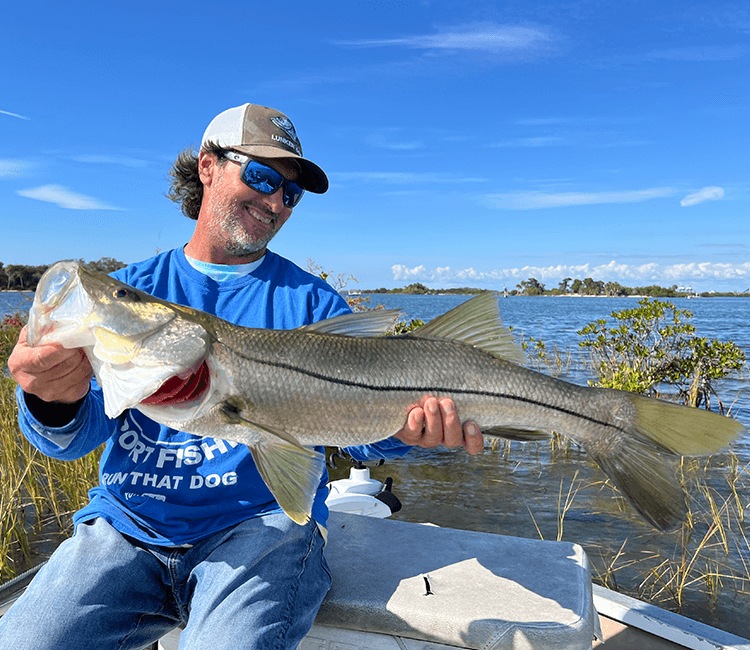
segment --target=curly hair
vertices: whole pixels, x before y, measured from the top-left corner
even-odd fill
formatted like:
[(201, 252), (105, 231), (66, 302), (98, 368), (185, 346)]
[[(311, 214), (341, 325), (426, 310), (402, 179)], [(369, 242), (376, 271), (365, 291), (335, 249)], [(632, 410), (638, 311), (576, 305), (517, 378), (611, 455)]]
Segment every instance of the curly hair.
[[(171, 186), (166, 195), (172, 201), (180, 204), (182, 213), (190, 219), (197, 220), (200, 211), (203, 195), (203, 185), (200, 180), (198, 166), (198, 154), (190, 147), (179, 153), (169, 172), (171, 179)], [(226, 160), (223, 155), (228, 149), (220, 147), (209, 141), (201, 148), (203, 152), (216, 155), (220, 165), (226, 164)]]

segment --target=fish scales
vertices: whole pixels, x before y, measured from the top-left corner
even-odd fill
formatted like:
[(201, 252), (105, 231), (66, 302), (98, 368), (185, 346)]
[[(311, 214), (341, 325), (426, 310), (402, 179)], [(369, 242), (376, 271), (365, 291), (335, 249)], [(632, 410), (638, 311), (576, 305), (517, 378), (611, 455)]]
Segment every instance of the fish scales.
[[(85, 350), (103, 390), (106, 414), (114, 418), (128, 408), (136, 408), (156, 421), (185, 432), (237, 441), (249, 446), (259, 472), (285, 512), (300, 524), (308, 519), (325, 460), (311, 445), (352, 446), (385, 439), (403, 427), (409, 408), (426, 395), (453, 398), (462, 421), (475, 420), (485, 434), (524, 440), (539, 440), (556, 431), (580, 443), (646, 520), (663, 531), (679, 526), (686, 513), (685, 494), (675, 472), (681, 455), (705, 455), (721, 450), (746, 431), (740, 423), (721, 415), (621, 391), (575, 385), (520, 366), (525, 358), (500, 320), (496, 294), (479, 295), (408, 334), (396, 337), (378, 337), (391, 323), (394, 315), (377, 311), (338, 317), (295, 330), (279, 331), (239, 327), (207, 313), (158, 299), (106, 276), (86, 270), (77, 261), (55, 263), (41, 279), (30, 314), (28, 342), (32, 345), (54, 341)], [(190, 387), (185, 398), (172, 399), (183, 384)]]
[[(402, 427), (409, 408), (427, 394), (453, 398), (463, 419), (474, 420), (484, 430), (497, 427), (547, 429), (571, 436), (581, 442), (594, 435), (621, 435), (621, 428), (613, 419), (611, 400), (607, 409), (596, 408), (595, 390), (561, 382), (496, 358), (480, 350), (460, 343), (403, 337), (364, 339), (290, 331), (261, 330), (253, 333), (236, 332), (232, 339), (220, 338), (228, 353), (237, 357), (229, 363), (244, 368), (238, 388), (249, 404), (264, 404), (263, 412), (257, 411), (247, 419), (262, 428), (281, 425), (303, 445), (325, 444), (343, 446), (372, 443), (396, 432)], [(622, 400), (617, 412), (626, 411), (631, 421), (636, 413), (627, 401)], [(251, 379), (260, 375), (265, 378), (262, 384)], [(242, 340), (249, 335), (253, 341)]]

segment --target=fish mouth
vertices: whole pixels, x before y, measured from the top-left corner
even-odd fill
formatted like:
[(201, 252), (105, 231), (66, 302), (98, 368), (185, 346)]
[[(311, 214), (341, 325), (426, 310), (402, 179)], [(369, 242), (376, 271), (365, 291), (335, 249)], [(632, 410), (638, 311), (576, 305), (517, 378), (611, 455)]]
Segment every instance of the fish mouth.
[(54, 329), (55, 325), (50, 317), (50, 313), (67, 300), (73, 290), (81, 288), (78, 272), (78, 263), (74, 261), (63, 261), (55, 264), (44, 274), (35, 292), (35, 300), (40, 308), (31, 310), (27, 330), (27, 341), (30, 346), (38, 344), (42, 337)]

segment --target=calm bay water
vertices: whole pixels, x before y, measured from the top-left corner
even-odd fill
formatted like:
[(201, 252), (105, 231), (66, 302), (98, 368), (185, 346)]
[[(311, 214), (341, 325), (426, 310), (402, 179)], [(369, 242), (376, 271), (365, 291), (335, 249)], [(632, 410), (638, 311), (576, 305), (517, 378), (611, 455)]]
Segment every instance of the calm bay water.
[[(371, 470), (375, 478), (394, 477), (394, 491), (405, 506), (394, 518), (456, 528), (533, 538), (564, 539), (582, 544), (591, 560), (595, 576), (633, 595), (650, 599), (668, 609), (678, 609), (670, 590), (693, 555), (683, 556), (681, 533), (661, 534), (650, 528), (604, 482), (604, 475), (578, 446), (553, 451), (548, 444), (514, 444), (493, 448), (488, 443), (483, 454), (471, 457), (460, 450), (414, 450), (405, 457)], [(727, 518), (726, 551), (713, 539), (693, 564), (687, 581), (696, 580), (683, 595), (682, 614), (749, 638), (750, 578), (747, 571), (750, 564), (750, 521), (736, 517)], [(591, 377), (584, 364), (575, 362), (580, 338), (575, 332), (594, 320), (608, 317), (611, 312), (638, 306), (635, 298), (568, 298), (512, 296), (499, 302), (503, 320), (519, 336), (545, 341), (548, 350), (573, 360), (563, 379), (583, 384)], [(737, 343), (750, 359), (750, 299), (732, 298), (672, 299), (679, 307), (691, 310), (697, 335)], [(710, 459), (705, 481), (719, 507), (750, 510), (750, 439), (745, 438), (733, 447), (734, 455), (720, 454)], [(373, 294), (369, 304), (404, 310), (404, 319), (419, 318), (426, 322), (466, 300), (469, 296), (432, 296)], [(721, 399), (732, 406), (732, 414), (750, 429), (750, 381), (746, 372), (716, 385)], [(691, 493), (691, 508), (699, 514), (693, 533), (693, 548), (710, 529), (710, 502), (701, 494)], [(29, 294), (0, 292), (0, 315), (30, 308)], [(721, 573), (722, 588), (715, 597), (702, 574)], [(572, 502), (559, 526), (560, 505), (571, 492)], [(736, 496), (732, 495), (727, 481), (738, 476)], [(347, 470), (333, 472), (333, 478), (343, 477)], [(662, 584), (652, 576), (662, 574)]]
[(3, 318), (6, 314), (10, 314), (19, 311), (27, 312), (31, 305), (33, 298), (33, 292), (5, 291), (0, 291), (0, 318)]
[[(650, 527), (604, 483), (604, 475), (578, 446), (553, 451), (550, 445), (513, 443), (493, 450), (487, 442), (484, 453), (472, 457), (459, 450), (414, 450), (406, 456), (370, 471), (381, 480), (390, 475), (394, 480), (394, 491), (405, 506), (394, 518), (451, 527), (532, 538), (557, 539), (560, 532), (559, 513), (570, 491), (572, 504), (562, 519), (561, 538), (583, 545), (592, 563), (594, 575), (625, 592), (725, 630), (750, 638), (750, 622), (747, 616), (750, 606), (750, 520), (737, 514), (740, 508), (750, 513), (750, 436), (734, 444), (734, 456), (724, 453), (710, 458), (704, 480), (714, 502), (723, 512), (731, 508), (733, 515), (723, 515), (727, 546), (721, 548), (714, 536), (698, 555), (693, 554), (711, 528), (711, 501), (701, 492), (691, 489), (691, 509), (697, 516), (689, 546), (681, 545), (681, 532), (661, 534)], [(569, 353), (573, 361), (563, 379), (584, 385), (591, 373), (574, 359), (580, 354), (578, 330), (597, 319), (606, 318), (613, 312), (638, 306), (635, 298), (510, 297), (499, 301), (503, 322), (524, 338), (545, 341), (549, 353), (554, 345), (562, 357)], [(691, 310), (697, 336), (735, 342), (750, 360), (750, 299), (740, 298), (671, 299), (679, 308)], [(373, 294), (369, 304), (404, 310), (404, 320), (419, 318), (426, 322), (470, 297)], [(745, 372), (715, 385), (723, 402), (732, 406), (732, 414), (750, 429), (750, 383), (746, 367)], [(687, 584), (680, 609), (672, 591), (683, 576)], [(709, 584), (713, 573), (722, 584), (717, 593)], [(738, 476), (735, 494), (727, 482)]]

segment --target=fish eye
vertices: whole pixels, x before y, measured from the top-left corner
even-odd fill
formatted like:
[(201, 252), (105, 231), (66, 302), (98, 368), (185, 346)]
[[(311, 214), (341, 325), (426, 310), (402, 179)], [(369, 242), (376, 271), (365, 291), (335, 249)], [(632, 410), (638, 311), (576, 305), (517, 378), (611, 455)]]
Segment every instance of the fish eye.
[(122, 287), (114, 290), (113, 293), (113, 297), (119, 300), (129, 298), (135, 300), (139, 299), (138, 298), (137, 294), (130, 290)]

